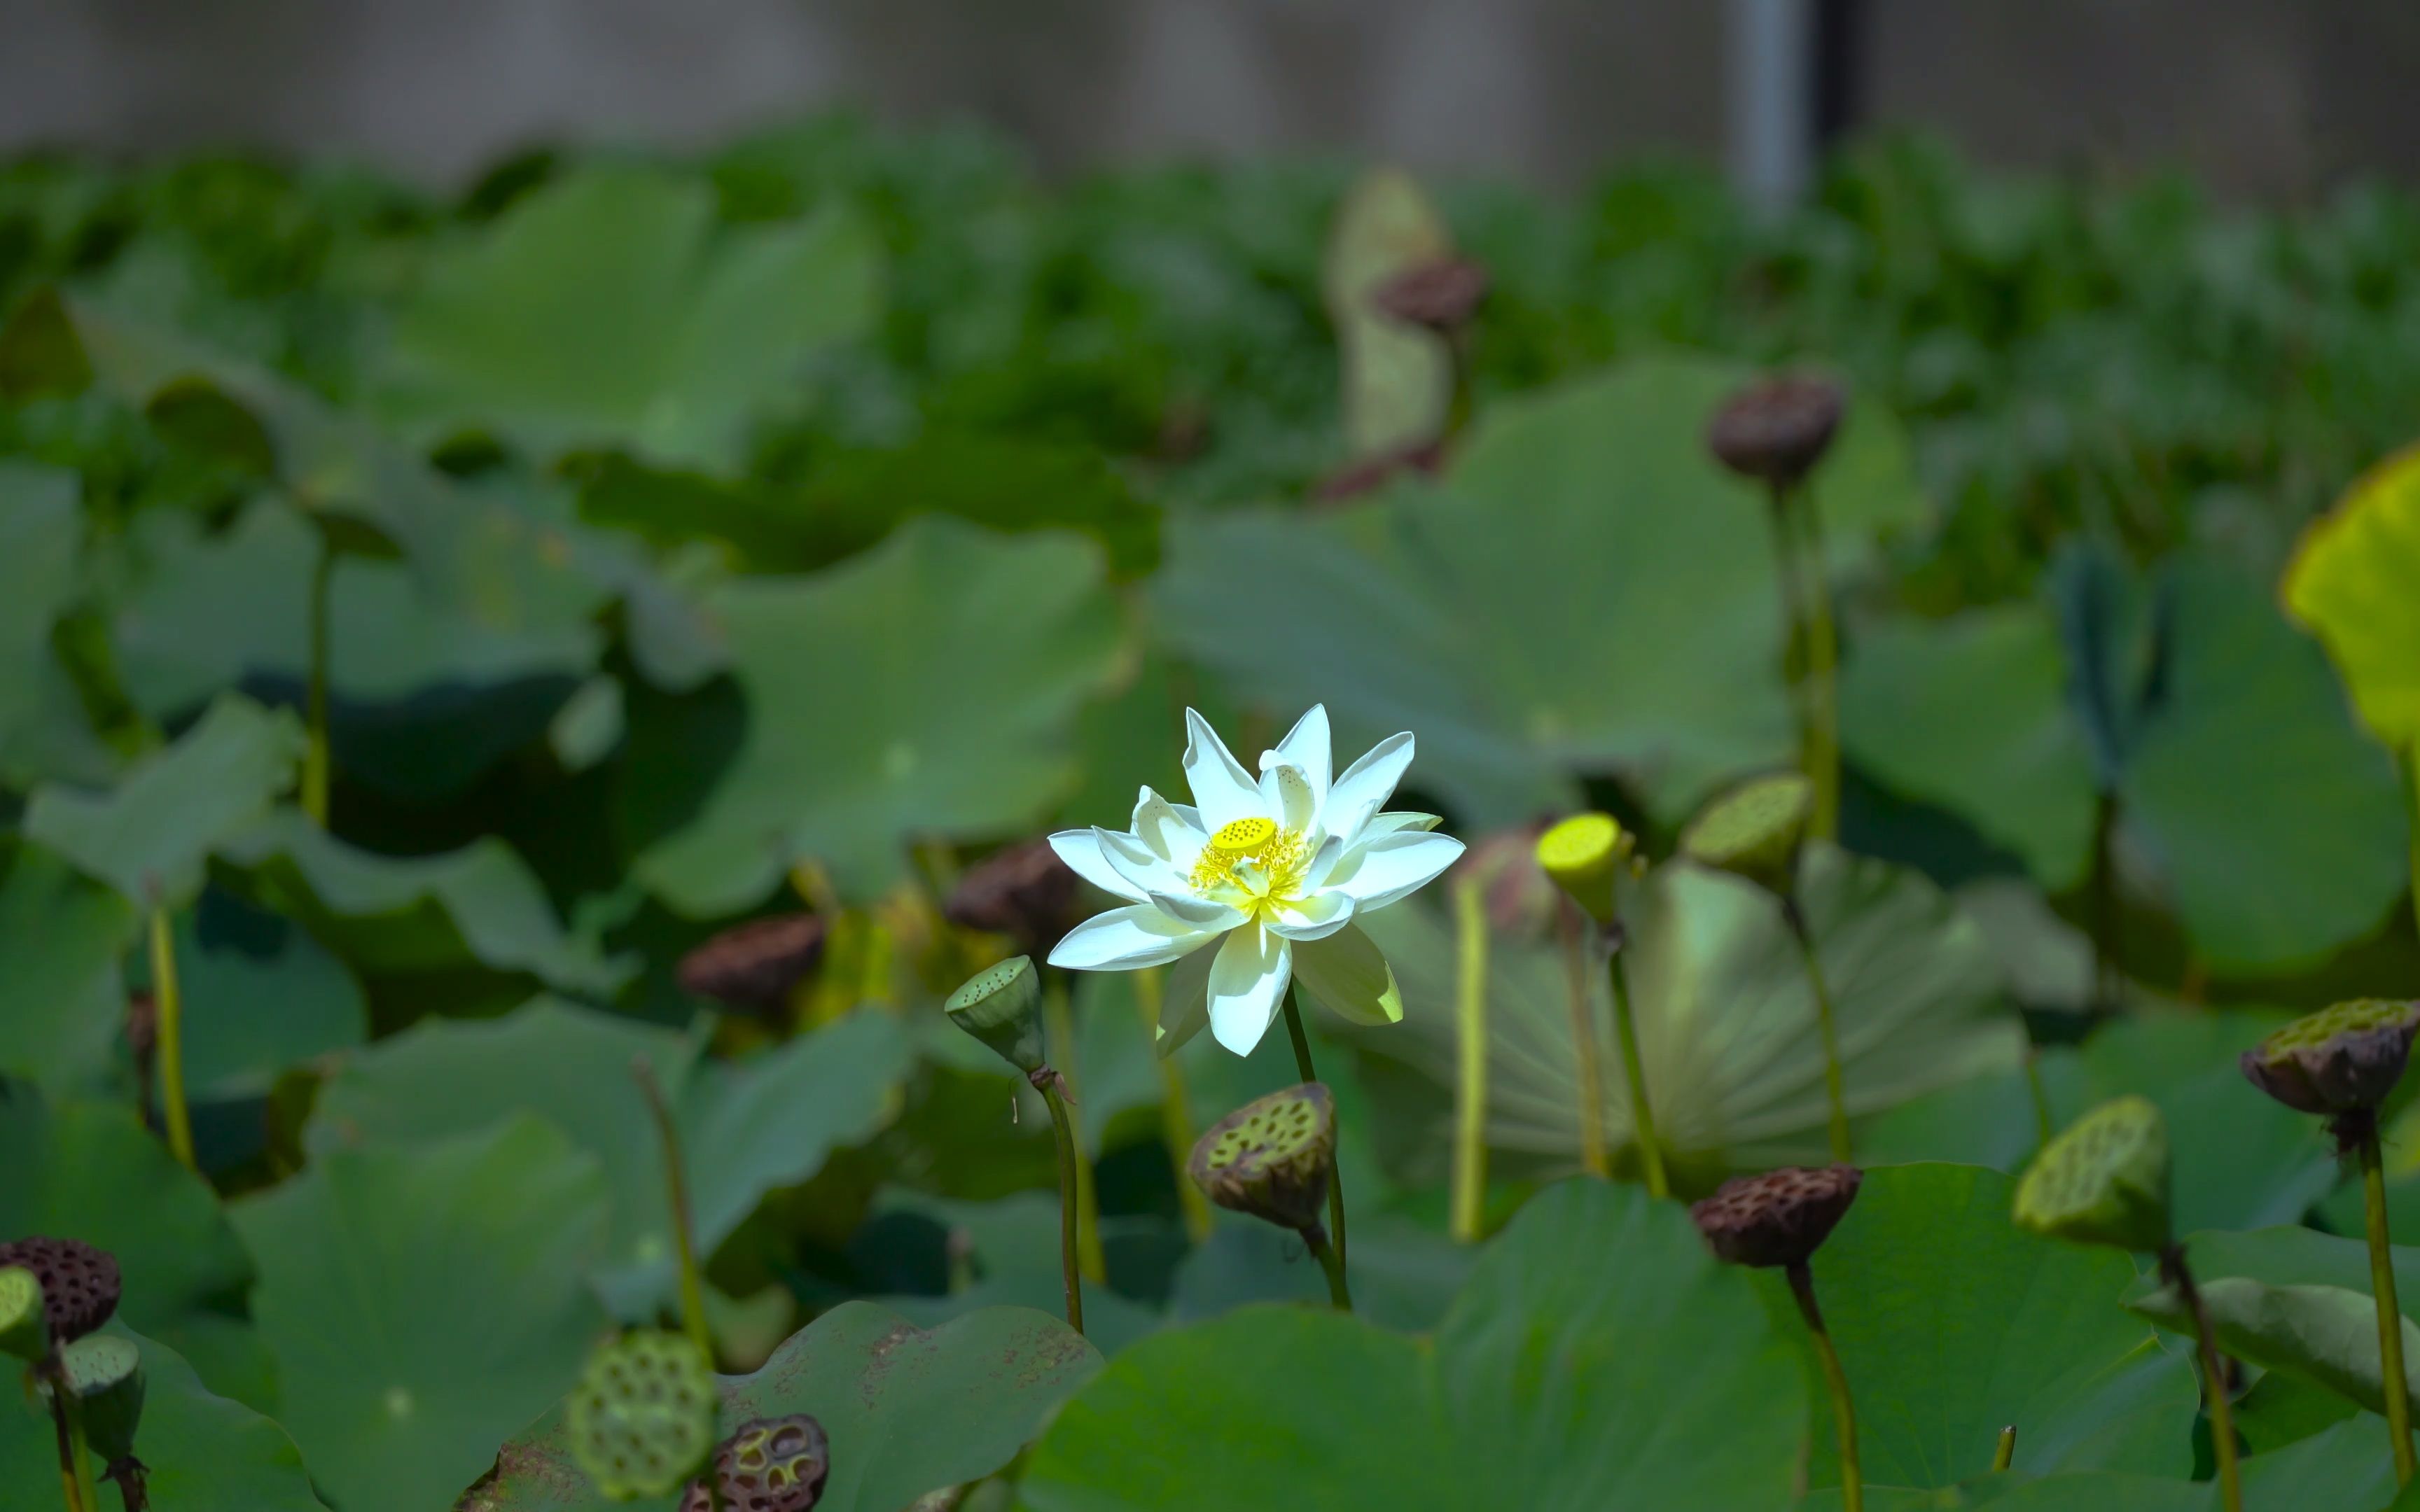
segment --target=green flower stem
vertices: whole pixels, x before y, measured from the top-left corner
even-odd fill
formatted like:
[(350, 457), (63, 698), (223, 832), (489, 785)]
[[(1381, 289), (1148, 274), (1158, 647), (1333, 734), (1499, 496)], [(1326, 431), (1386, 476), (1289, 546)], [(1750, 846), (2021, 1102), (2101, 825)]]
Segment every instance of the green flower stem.
[(61, 1381), (53, 1384), (52, 1404), (63, 1499), (67, 1512), (99, 1512), (97, 1497), (86, 1492), (90, 1480), (80, 1414), (71, 1403), (71, 1395)]
[(1349, 1313), (1354, 1310), (1344, 1266), (1324, 1229), (1315, 1224), (1300, 1231), (1306, 1246), (1321, 1265), (1326, 1274), (1333, 1304), (1337, 1310)]
[(2097, 799), (2092, 842), (2090, 884), (2091, 931), (2095, 953), (2095, 991), (2100, 1010), (2112, 1012), (2119, 1007), (2123, 980), (2121, 925), (2116, 870), (2115, 837), (2118, 808), (2114, 795), (2103, 793)]
[(1994, 1473), (2005, 1473), (2011, 1468), (2016, 1444), (2017, 1431), (2014, 1424), (2004, 1427), (2000, 1432), (1994, 1457), (1993, 1468)]
[(170, 914), (164, 906), (155, 906), (150, 913), (148, 933), (149, 961), (157, 1017), (156, 1066), (161, 1088), (166, 1134), (174, 1156), (188, 1169), (197, 1169), (183, 1074), (181, 995), (178, 977)]
[(2028, 1041), (2024, 1057), (2024, 1072), (2037, 1129), (2038, 1147), (2047, 1145), (2055, 1134), (2055, 1124), (2048, 1093), (2040, 1069), (2040, 1055), (2037, 1047)]
[(1566, 898), (1558, 900), (1557, 921), (1566, 971), (1567, 990), (1580, 1105), (1580, 1150), (1583, 1166), (1589, 1174), (1601, 1180), (1610, 1179), (1611, 1170), (1605, 1139), (1603, 1074), (1589, 980), (1590, 966), (1582, 919), (1575, 904)]
[(1483, 1235), (1486, 1174), (1485, 1129), (1487, 1090), (1486, 984), (1488, 936), (1482, 892), (1475, 879), (1457, 876), (1450, 888), (1456, 929), (1456, 1009), (1457, 1073), (1455, 1102), (1456, 1121), (1451, 1167), (1450, 1233), (1457, 1242), (1475, 1244)]
[(1154, 1058), (1161, 1085), (1162, 1136), (1173, 1169), (1180, 1174), (1176, 1184), (1183, 1221), (1189, 1241), (1197, 1245), (1208, 1239), (1215, 1218), (1208, 1198), (1191, 1180), (1184, 1179), (1195, 1136), (1189, 1107), (1189, 1097), (1182, 1068), (1173, 1057), (1158, 1055), (1156, 1048), (1158, 1024), (1164, 1001), (1164, 982), (1160, 968), (1151, 967), (1134, 972), (1138, 1007), (1148, 1044), (1154, 1045)]
[(1622, 1060), (1635, 1127), (1650, 1195), (1660, 1199), (1669, 1195), (1669, 1185), (1646, 1083), (1626, 972), (1621, 926), (1618, 921), (1607, 933), (1607, 956), (1616, 1031)]
[(2416, 741), (2398, 753), (2398, 764), (2407, 816), (2408, 848), (2407, 857), (2408, 878), (2412, 885), (2415, 920), (2420, 920), (2420, 741)]
[(1802, 954), (1816, 1007), (1824, 1060), (1830, 1151), (1835, 1161), (1846, 1163), (1852, 1158), (1852, 1145), (1834, 1010), (1811, 931), (1794, 895), (1782, 898), (1782, 911)]
[(690, 1211), (680, 1142), (671, 1108), (649, 1061), (643, 1056), (634, 1056), (630, 1068), (655, 1121), (664, 1154), (669, 1209), (677, 1258), (683, 1328), (710, 1367), (716, 1356), (705, 1308), (703, 1284), (692, 1242)]
[(1804, 1262), (1786, 1267), (1788, 1281), (1814, 1342), (1832, 1403), (1838, 1439), (1844, 1512), (1862, 1512), (1862, 1480), (1855, 1418), (1848, 1381), (1816, 1302), (1810, 1270)]
[(302, 807), (314, 823), (325, 829), (329, 820), (332, 764), (330, 735), (330, 625), (333, 573), (337, 553), (322, 539), (314, 565), (309, 590), (307, 723), (307, 739), (302, 771)]
[(1777, 488), (1770, 496), (1769, 515), (1783, 616), (1781, 666), (1790, 694), (1801, 764), (1813, 781), (1811, 756), (1814, 745), (1809, 685), (1802, 653), (1805, 646), (1806, 594), (1799, 572), (1798, 554), (1791, 525), (1788, 495)]
[[(1289, 990), (1284, 1012), (1300, 1080), (1308, 1084), (1317, 1079), (1299, 1006), (1299, 986)], [(1327, 1197), (1329, 1235), (1340, 1273), (1349, 1258), (1342, 1182), (1341, 1150), (1337, 1168), (1330, 1176)]]
[[(1072, 1002), (1064, 971), (1045, 970), (1043, 1009), (1045, 1031), (1059, 1086), (1070, 1101), (1080, 1101)], [(1078, 1216), (1078, 1256), (1083, 1277), (1096, 1285), (1106, 1284), (1106, 1264), (1100, 1235), (1094, 1170), (1079, 1128), (1072, 1123), (1068, 1127), (1076, 1159), (1076, 1212)]]
[(1807, 740), (1805, 767), (1815, 791), (1808, 834), (1827, 840), (1838, 837), (1840, 774), (1837, 685), (1838, 647), (1828, 573), (1817, 504), (1811, 488), (1799, 487), (1792, 505), (1804, 534), (1803, 586), (1806, 596)]
[(2363, 1175), (2368, 1246), (2381, 1355), (2381, 1370), (2391, 1443), (2398, 1485), (2410, 1484), (2415, 1470), (2410, 1406), (2397, 1282), (2392, 1264), (2381, 1144), (2375, 1114), (2366, 1117), (2359, 1129), (2358, 1153)]
[(2175, 1287), (2194, 1320), (2224, 1512), (2243, 1512), (2237, 1446), (2232, 1427), (2231, 1406), (2226, 1394), (2226, 1379), (2213, 1326), (2204, 1302), (2194, 1280), (2181, 1245), (2172, 1244), (2161, 1257), (2161, 1272), (2169, 1284)]
[(1062, 1263), (1066, 1316), (1069, 1326), (1080, 1335), (1083, 1331), (1082, 1309), (1082, 1276), (1078, 1257), (1078, 1188), (1079, 1162), (1072, 1130), (1072, 1119), (1060, 1087), (1057, 1074), (1047, 1066), (1031, 1077), (1048, 1106), (1055, 1131), (1062, 1214)]

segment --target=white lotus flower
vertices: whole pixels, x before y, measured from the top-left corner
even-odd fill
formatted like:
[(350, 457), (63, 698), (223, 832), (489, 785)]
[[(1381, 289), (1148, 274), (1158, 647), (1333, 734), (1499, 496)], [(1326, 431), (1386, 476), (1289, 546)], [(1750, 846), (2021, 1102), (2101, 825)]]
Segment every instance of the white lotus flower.
[(1440, 821), (1434, 814), (1380, 811), (1413, 758), (1414, 737), (1407, 732), (1384, 740), (1331, 781), (1330, 725), (1323, 706), (1313, 706), (1274, 749), (1263, 753), (1255, 782), (1197, 712), (1187, 709), (1188, 744), (1182, 764), (1196, 805), (1173, 805), (1147, 787), (1141, 789), (1129, 831), (1067, 830), (1049, 837), (1055, 852), (1084, 879), (1130, 902), (1081, 923), (1048, 956), (1052, 966), (1121, 971), (1176, 963), (1158, 1025), (1162, 1055), (1175, 1048), (1208, 1023), (1219, 1043), (1239, 1055), (1250, 1053), (1279, 1011), (1293, 980), (1346, 1019), (1368, 1025), (1400, 1021), (1403, 1008), (1390, 967), (1354, 919), (1397, 902), (1435, 877), (1464, 852), (1461, 841), (1431, 832)]

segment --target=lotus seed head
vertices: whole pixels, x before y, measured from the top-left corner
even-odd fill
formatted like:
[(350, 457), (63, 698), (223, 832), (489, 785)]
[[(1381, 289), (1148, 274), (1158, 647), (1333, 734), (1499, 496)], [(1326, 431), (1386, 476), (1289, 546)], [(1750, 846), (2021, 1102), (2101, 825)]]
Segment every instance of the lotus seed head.
[(2171, 1241), (2169, 1206), (2170, 1149), (2164, 1117), (2149, 1100), (2130, 1094), (2097, 1106), (2046, 1145), (2017, 1187), (2013, 1216), (2021, 1226), (2052, 1237), (2140, 1252), (2162, 1252)]
[(1718, 1258), (1730, 1263), (1763, 1268), (1805, 1265), (1851, 1207), (1862, 1183), (1862, 1171), (1847, 1164), (1815, 1168), (1786, 1168), (1732, 1179), (1691, 1209), (1691, 1215)]
[(759, 1016), (778, 1014), (794, 989), (814, 969), (825, 945), (826, 921), (811, 913), (793, 913), (752, 920), (718, 933), (682, 958), (676, 974), (683, 990), (732, 1010)]
[(1714, 800), (1684, 828), (1680, 844), (1681, 852), (1694, 861), (1742, 876), (1786, 896), (1794, 885), (1797, 856), (1812, 809), (1813, 786), (1802, 773), (1783, 772), (1752, 779)]
[(1261, 816), (1249, 816), (1228, 822), (1210, 836), (1208, 843), (1211, 848), (1231, 856), (1245, 856), (1256, 851), (1275, 838), (1279, 829), (1271, 819)]
[(1592, 810), (1566, 818), (1546, 830), (1537, 842), (1535, 856), (1539, 865), (1590, 917), (1601, 925), (1612, 923), (1616, 909), (1614, 890), (1617, 874), (1633, 848), (1633, 839), (1610, 814)]
[(1323, 1083), (1307, 1083), (1281, 1088), (1238, 1109), (1202, 1134), (1187, 1165), (1193, 1182), (1219, 1205), (1298, 1231), (1316, 1225), (1334, 1168), (1335, 1117), (1332, 1094)]
[(1838, 384), (1814, 374), (1777, 375), (1753, 383), (1733, 395), (1714, 417), (1707, 433), (1708, 447), (1723, 465), (1741, 475), (1786, 488), (1799, 482), (1827, 452), (1844, 414), (1845, 396)]
[(114, 1315), (123, 1288), (116, 1258), (106, 1251), (76, 1240), (31, 1236), (0, 1245), (0, 1267), (20, 1267), (32, 1272), (39, 1282), (47, 1325), (54, 1344), (67, 1344), (97, 1330)]
[(957, 1026), (987, 1045), (1016, 1068), (1030, 1075), (1045, 1067), (1044, 1049), (1037, 1010), (1040, 997), (1039, 974), (1029, 956), (1019, 955), (978, 972), (949, 997), (944, 1009)]
[(93, 1334), (62, 1347), (58, 1361), (64, 1381), (82, 1402), (85, 1430), (91, 1448), (108, 1462), (131, 1456), (143, 1408), (146, 1386), (139, 1348), (132, 1339), (116, 1334)]
[[(819, 1499), (830, 1468), (829, 1439), (816, 1418), (803, 1413), (750, 1421), (715, 1448), (710, 1473), (716, 1477), (725, 1512), (810, 1512)], [(688, 1483), (678, 1512), (707, 1512), (710, 1503), (702, 1478)]]
[(667, 1495), (697, 1471), (711, 1447), (718, 1404), (708, 1362), (685, 1335), (639, 1330), (597, 1349), (566, 1403), (566, 1421), (575, 1459), (609, 1499), (623, 1500)]
[(2330, 1115), (2372, 1113), (2389, 1096), (2403, 1074), (2415, 1033), (2420, 1031), (2420, 1003), (2383, 999), (2362, 999), (2340, 1003), (2284, 1026), (2242, 1056), (2241, 1065), (2247, 1078), (2277, 1101), (2304, 1113)]
[(0, 1270), (0, 1350), (29, 1363), (44, 1358), (49, 1352), (49, 1332), (40, 1283), (35, 1273), (20, 1265)]

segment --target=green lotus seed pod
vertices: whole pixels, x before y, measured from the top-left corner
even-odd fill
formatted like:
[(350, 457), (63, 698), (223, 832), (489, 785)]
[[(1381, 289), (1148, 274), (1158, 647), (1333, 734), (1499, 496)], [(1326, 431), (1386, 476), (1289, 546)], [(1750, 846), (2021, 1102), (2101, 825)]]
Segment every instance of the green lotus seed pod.
[(94, 1334), (64, 1345), (58, 1352), (63, 1380), (82, 1402), (85, 1433), (92, 1451), (108, 1463), (132, 1458), (145, 1396), (145, 1380), (137, 1344), (121, 1335)]
[(1037, 1010), (1040, 997), (1039, 972), (1028, 956), (1018, 955), (979, 972), (953, 994), (944, 1008), (956, 1026), (984, 1042), (1018, 1070), (1031, 1075), (1045, 1067), (1045, 1049)]
[(1681, 836), (1680, 852), (1694, 861), (1745, 877), (1777, 894), (1787, 895), (1793, 889), (1799, 851), (1812, 809), (1813, 786), (1802, 773), (1786, 772), (1752, 779), (1714, 800), (1693, 819)]
[(2170, 1243), (2170, 1147), (2163, 1115), (2148, 1099), (2130, 1094), (2098, 1105), (2045, 1146), (2023, 1179), (2015, 1196), (2014, 1217), (2021, 1226), (2052, 1237), (2140, 1252), (2161, 1252)]
[(1537, 842), (1534, 853), (1539, 866), (1592, 920), (1601, 925), (1611, 925), (1616, 916), (1615, 882), (1635, 843), (1610, 813), (1587, 812), (1568, 817), (1546, 830)]
[(693, 1343), (681, 1334), (638, 1330), (601, 1346), (592, 1354), (579, 1382), (567, 1399), (566, 1416), (574, 1458), (606, 1497), (616, 1501), (667, 1495), (698, 1472), (713, 1443), (718, 1401), (709, 1366)]
[(2325, 1115), (2374, 1110), (2386, 1100), (2404, 1072), (2415, 1033), (2420, 1031), (2420, 1002), (2363, 999), (2338, 1004), (2284, 1026), (2241, 1057), (2242, 1072), (2257, 1086), (2282, 1103), (2304, 1113)]
[(1690, 1210), (1692, 1217), (1717, 1257), (1729, 1263), (1764, 1268), (1806, 1265), (1852, 1205), (1862, 1183), (1862, 1170), (1845, 1164), (1817, 1168), (1786, 1168), (1732, 1179)]
[(1195, 1146), (1187, 1165), (1190, 1178), (1215, 1203), (1297, 1232), (1317, 1226), (1334, 1168), (1336, 1130), (1333, 1097), (1326, 1086), (1313, 1082), (1281, 1088), (1241, 1107), (1207, 1130)]
[(17, 1266), (0, 1269), (0, 1350), (30, 1364), (49, 1354), (49, 1333), (39, 1280), (31, 1270)]
[[(810, 1512), (818, 1501), (830, 1469), (829, 1441), (818, 1420), (802, 1413), (751, 1421), (716, 1447), (712, 1467), (725, 1512)], [(708, 1512), (710, 1502), (702, 1478), (689, 1483), (677, 1512)]]

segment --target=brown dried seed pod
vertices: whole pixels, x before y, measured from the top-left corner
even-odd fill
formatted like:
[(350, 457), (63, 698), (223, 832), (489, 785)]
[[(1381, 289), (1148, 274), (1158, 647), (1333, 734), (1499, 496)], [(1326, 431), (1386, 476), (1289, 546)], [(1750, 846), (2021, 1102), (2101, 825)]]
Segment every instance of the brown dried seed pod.
[(2341, 1003), (2287, 1025), (2241, 1056), (2241, 1066), (2247, 1078), (2275, 1100), (2300, 1112), (2322, 1115), (2372, 1111), (2384, 1102), (2404, 1074), (2415, 1033), (2420, 1033), (2420, 1003), (2381, 999), (2362, 999)]
[(1742, 476), (1784, 487), (1796, 484), (1817, 464), (1831, 444), (1844, 413), (1845, 397), (1838, 383), (1813, 375), (1783, 375), (1758, 381), (1736, 393), (1715, 413), (1707, 432), (1707, 445), (1722, 464)]
[(1044, 839), (1005, 847), (965, 872), (943, 907), (947, 918), (962, 927), (1010, 935), (1024, 953), (1043, 958), (1073, 924), (1078, 877)]
[(40, 1283), (46, 1319), (54, 1345), (64, 1345), (93, 1332), (112, 1318), (121, 1296), (122, 1284), (118, 1264), (112, 1254), (79, 1241), (43, 1237), (29, 1237), (0, 1245), (0, 1267), (21, 1267), (33, 1273)]
[(1731, 1180), (1691, 1209), (1692, 1216), (1716, 1256), (1726, 1262), (1755, 1267), (1781, 1267), (1806, 1264), (1854, 1202), (1863, 1175), (1855, 1166), (1838, 1165), (1814, 1168), (1791, 1167)]
[(1283, 1088), (1244, 1105), (1208, 1129), (1196, 1143), (1187, 1165), (1194, 1183), (1217, 1204), (1296, 1231), (1317, 1225), (1334, 1170), (1336, 1132), (1333, 1095), (1324, 1084), (1313, 1082)]
[[(809, 1512), (818, 1501), (830, 1468), (829, 1442), (817, 1419), (804, 1413), (751, 1421), (716, 1447), (713, 1465), (725, 1512)], [(688, 1483), (677, 1512), (708, 1512), (710, 1502), (703, 1478)]]
[(1470, 258), (1447, 257), (1415, 266), (1379, 285), (1370, 297), (1372, 305), (1386, 316), (1442, 332), (1451, 332), (1469, 322), (1490, 288), (1491, 279), (1485, 266)]
[(777, 1013), (794, 988), (813, 970), (821, 954), (826, 935), (826, 920), (814, 914), (795, 913), (752, 920), (721, 932), (687, 954), (678, 965), (678, 980), (685, 991), (743, 1012), (761, 1014)]

